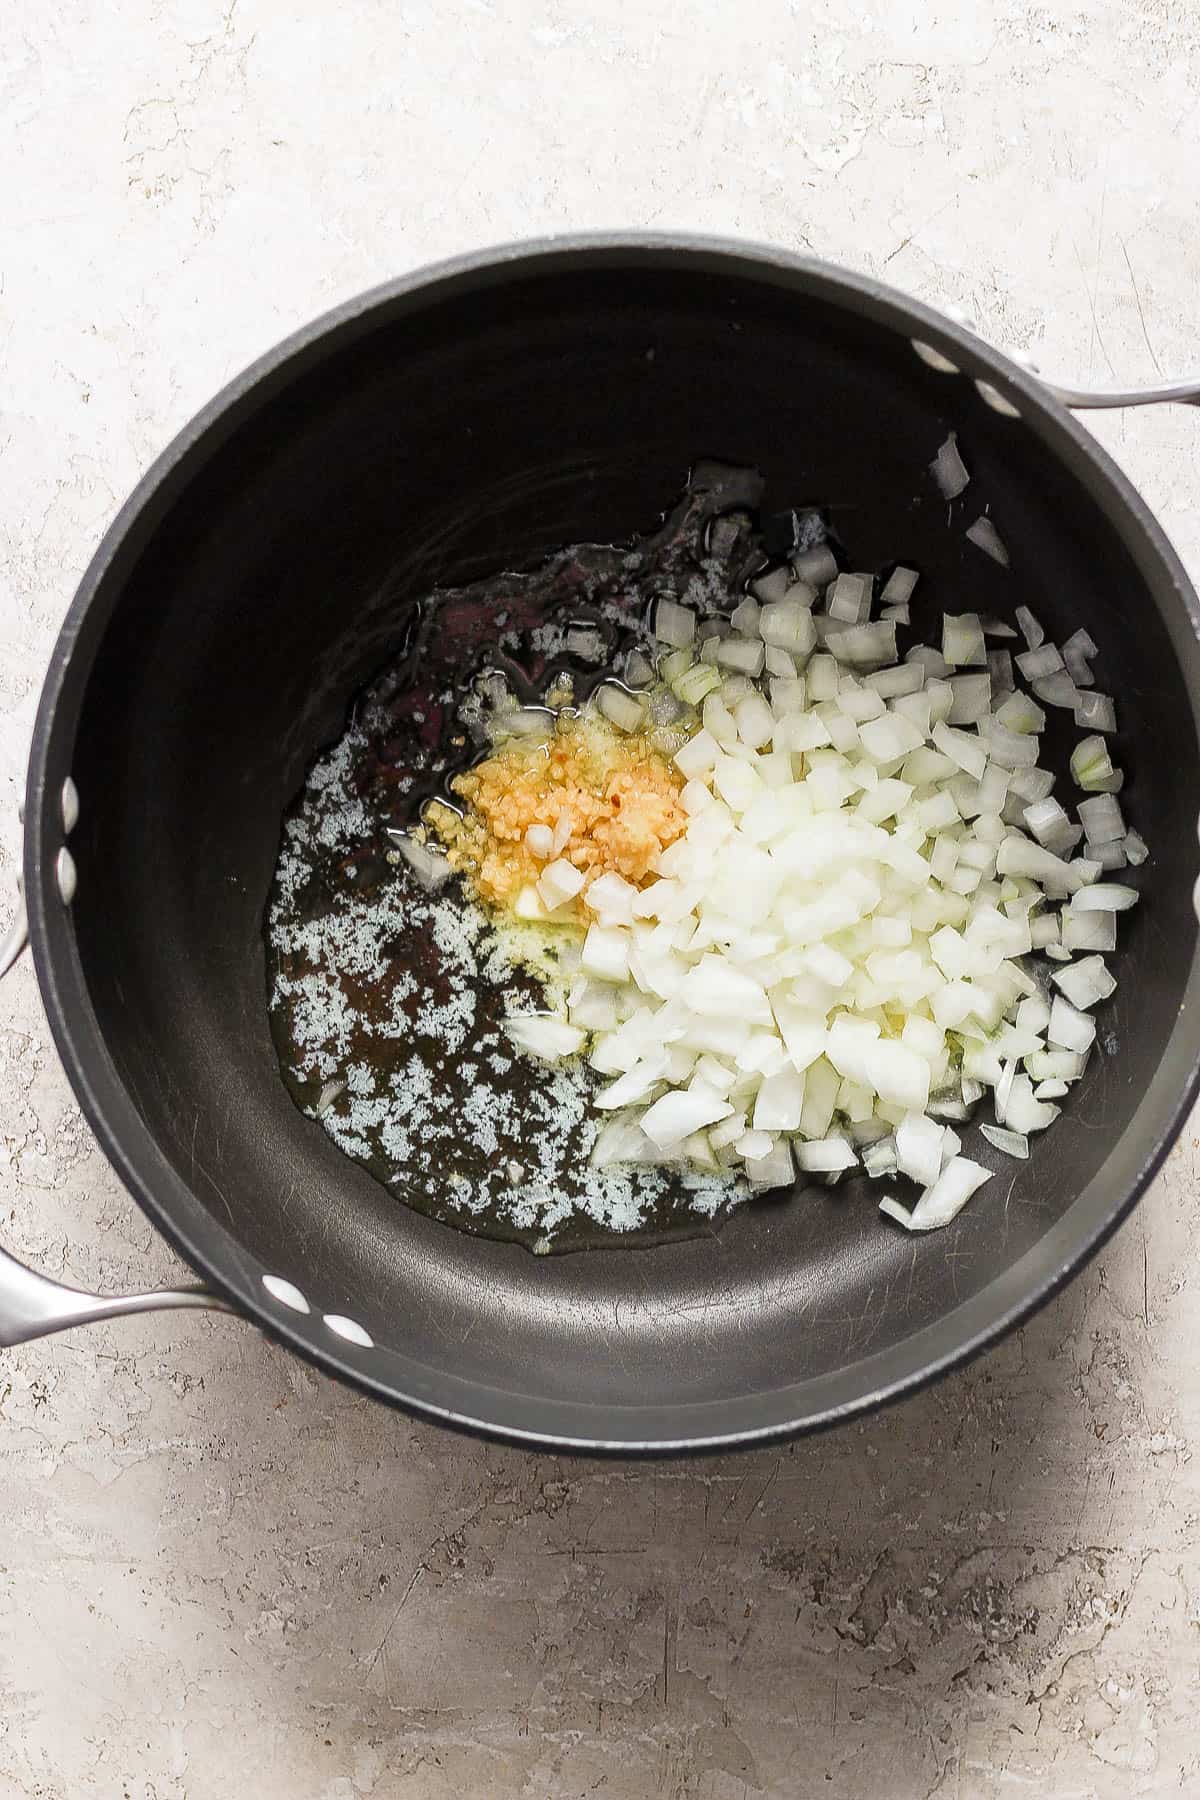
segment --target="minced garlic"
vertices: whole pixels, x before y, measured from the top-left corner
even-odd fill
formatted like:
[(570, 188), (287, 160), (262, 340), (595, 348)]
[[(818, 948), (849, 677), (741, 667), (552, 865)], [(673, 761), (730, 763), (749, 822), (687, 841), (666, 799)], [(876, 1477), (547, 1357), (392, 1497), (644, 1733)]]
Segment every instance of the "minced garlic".
[(546, 863), (525, 842), (530, 826), (546, 827), (555, 836), (555, 854), (592, 878), (611, 872), (638, 886), (655, 870), (662, 851), (683, 834), (688, 819), (678, 801), (683, 779), (641, 733), (623, 734), (595, 714), (560, 716), (553, 739), (533, 745), (516, 738), (451, 783), (454, 792), (467, 804), (463, 816), (437, 801), (427, 809), (427, 823), (443, 842), (452, 868), (470, 874), (481, 897), (499, 908), (511, 908), (521, 891), (536, 881)]

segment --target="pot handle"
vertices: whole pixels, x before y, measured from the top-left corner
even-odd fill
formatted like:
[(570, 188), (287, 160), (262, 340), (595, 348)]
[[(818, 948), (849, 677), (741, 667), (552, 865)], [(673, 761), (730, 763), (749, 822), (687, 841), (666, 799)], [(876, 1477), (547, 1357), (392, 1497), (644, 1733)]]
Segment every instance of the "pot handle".
[[(31, 1270), (0, 1246), (0, 1349), (15, 1346), (77, 1326), (127, 1314), (154, 1310), (198, 1307), (227, 1312), (237, 1311), (226, 1300), (199, 1285), (124, 1296), (104, 1297), (77, 1290)], [(18, 885), (16, 914), (0, 945), (0, 979), (15, 965), (28, 941), (27, 919), (23, 896)]]
[(197, 1307), (234, 1313), (235, 1309), (227, 1301), (199, 1285), (130, 1295), (105, 1297), (78, 1290), (32, 1271), (0, 1246), (0, 1347), (12, 1347), (68, 1329), (136, 1312)]
[(0, 978), (7, 974), (19, 958), (28, 943), (28, 929), (26, 911), (23, 893), (18, 885), (16, 907), (13, 919), (0, 944)]
[(1080, 389), (1046, 378), (1034, 366), (1028, 365), (1040, 382), (1064, 405), (1074, 410), (1115, 409), (1173, 402), (1200, 406), (1200, 376), (1134, 389)]

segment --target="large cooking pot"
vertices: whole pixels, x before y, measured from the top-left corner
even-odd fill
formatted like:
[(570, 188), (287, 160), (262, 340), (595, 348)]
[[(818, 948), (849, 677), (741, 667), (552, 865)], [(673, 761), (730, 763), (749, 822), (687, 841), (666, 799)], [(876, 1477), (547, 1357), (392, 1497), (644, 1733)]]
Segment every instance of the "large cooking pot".
[[(770, 250), (660, 236), (608, 236), (494, 250), (393, 282), (311, 324), (239, 377), (170, 446), (121, 512), (85, 575), (55, 647), (36, 722), (26, 796), (24, 886), (34, 963), (53, 1035), (82, 1109), (122, 1180), (207, 1287), (106, 1301), (64, 1289), (5, 1258), (0, 1271), (0, 1343), (154, 1305), (228, 1305), (316, 1364), (380, 1398), (447, 1423), (558, 1449), (665, 1452), (745, 1444), (834, 1422), (906, 1393), (989, 1344), (1055, 1291), (1109, 1235), (1149, 1182), (1194, 1100), (1200, 1047), (1195, 879), (1200, 658), (1197, 599), (1159, 526), (1128, 482), (1063, 405), (1196, 397), (1200, 382), (1145, 395), (1087, 396), (1053, 390), (958, 326), (866, 278)], [(624, 539), (671, 497), (697, 453), (760, 466), (770, 479), (766, 504), (853, 507), (853, 553), (868, 568), (900, 551), (944, 594), (970, 579), (973, 602), (997, 614), (1028, 602), (1057, 639), (1086, 622), (1115, 678), (1134, 819), (1153, 850), (1147, 900), (1123, 929), (1119, 993), (1105, 1020), (1112, 1053), (1095, 1056), (1058, 1124), (943, 1232), (913, 1241), (883, 1222), (857, 1184), (744, 1206), (717, 1234), (661, 1246), (534, 1258), (520, 1247), (461, 1234), (400, 1205), (295, 1108), (282, 1083), (268, 1030), (261, 924), (282, 816), (316, 748), (338, 736), (347, 700), (402, 635), (408, 608), (435, 583), (466, 581), (575, 539)], [(929, 502), (926, 466), (951, 427), (958, 432), (981, 496), (1005, 522), (1012, 571), (989, 565)]]

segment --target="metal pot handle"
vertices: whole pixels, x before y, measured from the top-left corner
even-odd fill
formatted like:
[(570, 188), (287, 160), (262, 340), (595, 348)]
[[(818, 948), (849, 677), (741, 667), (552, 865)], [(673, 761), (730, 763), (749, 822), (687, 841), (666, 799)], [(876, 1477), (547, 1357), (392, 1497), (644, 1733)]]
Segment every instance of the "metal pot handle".
[(0, 1347), (12, 1347), (71, 1328), (131, 1313), (180, 1308), (203, 1308), (228, 1312), (236, 1311), (226, 1300), (199, 1285), (177, 1289), (111, 1297), (105, 1297), (74, 1289), (31, 1270), (0, 1247)]
[(1075, 410), (1115, 409), (1173, 402), (1200, 406), (1200, 376), (1134, 389), (1078, 389), (1045, 377), (1030, 363), (1029, 368), (1048, 391), (1064, 405)]
[(19, 883), (14, 917), (0, 944), (0, 978), (7, 974), (19, 958), (28, 943), (28, 927), (24, 897)]
[[(0, 1246), (0, 1347), (11, 1347), (75, 1327), (127, 1314), (163, 1309), (194, 1308), (236, 1312), (229, 1302), (200, 1285), (123, 1296), (105, 1297), (78, 1290), (35, 1272)], [(27, 915), (19, 881), (16, 914), (0, 945), (0, 979), (15, 965), (28, 941)]]
[[(1169, 403), (1200, 405), (1200, 374), (1136, 388), (1082, 388), (1045, 374), (1030, 354), (1019, 350), (1009, 350), (1010, 359), (1032, 374), (1045, 389), (1063, 405), (1074, 410), (1101, 410)], [(922, 360), (940, 372), (957, 373), (959, 368), (950, 358), (930, 345), (915, 339), (912, 345)], [(968, 312), (959, 306), (948, 305), (943, 308), (945, 316), (962, 329), (988, 342)], [(1015, 410), (988, 381), (978, 381), (977, 385), (990, 404), (1000, 411)]]

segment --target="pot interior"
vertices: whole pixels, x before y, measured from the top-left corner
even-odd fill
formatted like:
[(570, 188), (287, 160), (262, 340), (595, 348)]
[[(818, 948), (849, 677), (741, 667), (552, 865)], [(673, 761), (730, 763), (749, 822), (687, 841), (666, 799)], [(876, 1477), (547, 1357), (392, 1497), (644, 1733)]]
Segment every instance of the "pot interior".
[[(318, 1355), (337, 1349), (319, 1315), (349, 1315), (375, 1342), (358, 1371), (388, 1391), (498, 1426), (633, 1443), (780, 1428), (870, 1401), (897, 1371), (953, 1356), (1036, 1288), (1045, 1288), (1124, 1202), (1169, 1126), (1195, 1057), (1175, 1027), (1195, 952), (1196, 796), (1195, 644), (1180, 596), (1075, 440), (1048, 414), (1014, 420), (990, 409), (967, 377), (934, 372), (914, 354), (890, 302), (860, 303), (832, 278), (708, 255), (581, 252), (383, 298), (269, 373), (221, 415), (145, 504), (100, 583), (80, 639), (74, 776), (82, 798), (74, 932), (95, 1028), (154, 1149), (132, 1147), (138, 1186), (193, 1255), (241, 1291), (263, 1271), (295, 1283), (314, 1310), (278, 1318)], [(402, 637), (409, 608), (434, 584), (467, 581), (577, 539), (619, 540), (654, 523), (700, 455), (757, 465), (768, 479), (764, 507), (824, 506), (859, 568), (899, 558), (923, 571), (916, 625), (968, 608), (1007, 617), (1024, 601), (1057, 641), (1085, 622), (1100, 646), (1096, 683), (1117, 696), (1129, 815), (1150, 845), (1149, 901), (1122, 924), (1118, 996), (1103, 1012), (1103, 1045), (1058, 1122), (942, 1232), (914, 1242), (876, 1215), (877, 1191), (861, 1180), (748, 1204), (716, 1234), (658, 1247), (533, 1259), (519, 1247), (467, 1237), (404, 1208), (341, 1154), (288, 1100), (267, 1029), (262, 921), (283, 812), (317, 749), (339, 735), (348, 699)], [(952, 528), (926, 468), (950, 428), (1012, 556), (1004, 571)]]

